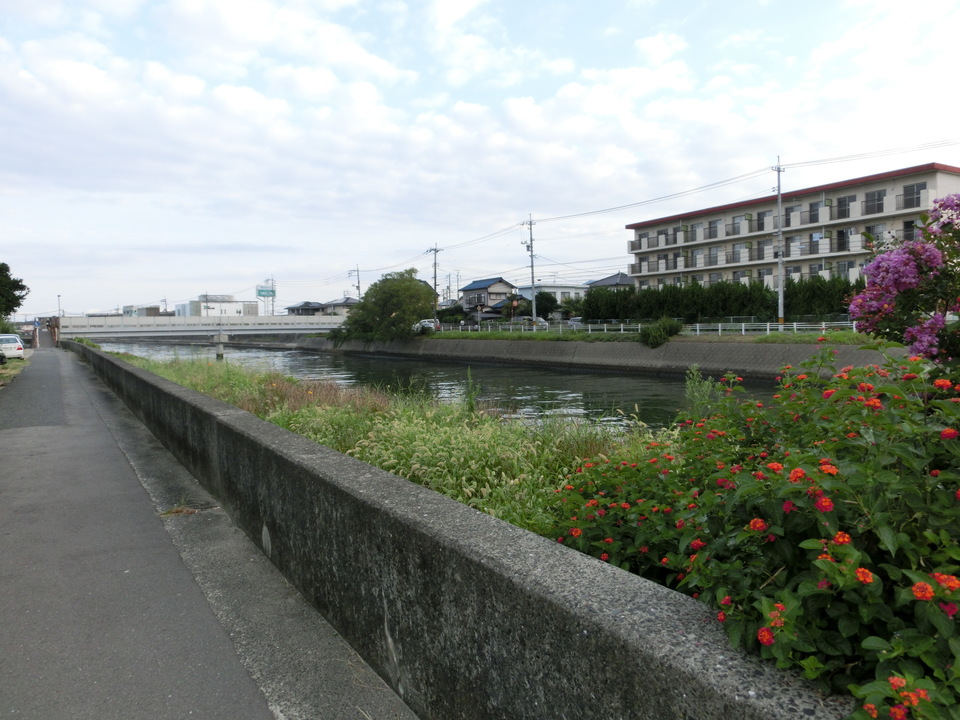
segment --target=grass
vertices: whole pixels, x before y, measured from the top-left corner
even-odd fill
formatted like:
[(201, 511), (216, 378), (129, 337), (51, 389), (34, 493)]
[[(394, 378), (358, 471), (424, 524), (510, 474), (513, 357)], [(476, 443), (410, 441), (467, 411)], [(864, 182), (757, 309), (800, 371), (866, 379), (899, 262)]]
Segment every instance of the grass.
[(0, 366), (0, 389), (8, 384), (21, 372), (28, 366), (30, 360), (8, 359), (6, 363)]
[(373, 388), (345, 387), (329, 381), (302, 381), (273, 373), (258, 373), (230, 363), (195, 360), (154, 361), (123, 354), (122, 359), (158, 375), (241, 408), (279, 426), (439, 492), (472, 507), (542, 535), (555, 523), (555, 487), (586, 458), (641, 447), (651, 440), (653, 432), (640, 422), (627, 423), (627, 429), (613, 430), (600, 424), (550, 420), (534, 424), (506, 419), (472, 403), (448, 404), (417, 394), (398, 394)]

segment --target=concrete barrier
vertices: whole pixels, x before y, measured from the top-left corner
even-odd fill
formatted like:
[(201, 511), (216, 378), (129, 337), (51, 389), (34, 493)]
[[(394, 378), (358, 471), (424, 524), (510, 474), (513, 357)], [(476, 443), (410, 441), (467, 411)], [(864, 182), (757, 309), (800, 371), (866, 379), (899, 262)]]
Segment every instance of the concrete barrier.
[(260, 420), (250, 414), (164, 380), (84, 345), (66, 341), (61, 344), (85, 358), (107, 385), (220, 502), (236, 523), (423, 720), (644, 720), (841, 718), (854, 708), (850, 698), (822, 697), (799, 677), (730, 649), (712, 610), (687, 597), (478, 512), (438, 494)]

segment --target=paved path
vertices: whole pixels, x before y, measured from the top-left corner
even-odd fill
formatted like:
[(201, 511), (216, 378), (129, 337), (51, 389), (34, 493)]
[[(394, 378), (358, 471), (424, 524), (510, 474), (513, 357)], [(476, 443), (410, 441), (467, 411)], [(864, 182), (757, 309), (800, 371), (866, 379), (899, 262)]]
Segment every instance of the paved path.
[[(52, 347), (44, 333), (25, 370), (0, 392), (0, 717), (44, 720), (237, 719), (415, 720), (415, 716), (279, 574), (194, 481), (75, 355)], [(197, 512), (164, 512), (179, 508)]]

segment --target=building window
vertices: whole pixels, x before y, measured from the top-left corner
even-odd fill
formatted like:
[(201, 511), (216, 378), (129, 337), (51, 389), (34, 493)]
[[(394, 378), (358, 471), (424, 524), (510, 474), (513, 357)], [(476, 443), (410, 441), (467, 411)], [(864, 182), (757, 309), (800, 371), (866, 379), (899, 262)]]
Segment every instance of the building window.
[(722, 273), (717, 272), (713, 272), (708, 275), (708, 280), (710, 284), (718, 283), (722, 281)]
[(849, 241), (849, 230), (843, 229), (837, 231), (837, 234), (835, 250), (837, 252), (846, 252), (850, 250)]
[(704, 276), (701, 274), (697, 274), (690, 276), (691, 283), (692, 282), (694, 282), (702, 285), (703, 283)]
[(820, 253), (820, 242), (823, 237), (823, 233), (821, 232), (810, 233), (808, 245), (808, 254), (814, 255)]
[(726, 236), (732, 236), (741, 234), (745, 219), (745, 215), (738, 215), (733, 217), (732, 222), (727, 225), (726, 230)]
[(708, 247), (707, 264), (709, 266), (716, 266), (719, 262), (720, 246), (714, 246), (709, 248)]
[[(765, 210), (757, 213), (756, 228), (757, 231), (763, 231), (768, 228), (768, 224), (772, 220), (773, 210)], [(773, 229), (771, 224), (770, 229)]]
[(639, 281), (639, 288), (642, 289), (647, 289), (649, 286), (648, 280), (642, 279), (640, 280)]
[(689, 226), (689, 229), (685, 237), (685, 242), (692, 242), (702, 238), (703, 226), (703, 222), (699, 223), (694, 223)]
[(809, 277), (814, 277), (824, 270), (823, 263), (813, 263), (808, 266), (809, 272)]
[(916, 221), (914, 220), (905, 220), (903, 223), (903, 241), (911, 241), (919, 239), (915, 225)]
[(714, 239), (720, 237), (720, 228), (722, 221), (720, 220), (712, 220), (708, 222), (707, 235), (707, 239)]
[(801, 206), (799, 205), (795, 205), (784, 208), (784, 227), (790, 227), (792, 223), (792, 215), (795, 213), (799, 213)]
[(851, 207), (856, 200), (856, 195), (848, 195), (848, 196), (837, 197), (837, 202), (836, 219), (847, 219), (851, 217)]
[(795, 266), (785, 266), (785, 272), (788, 277), (794, 275), (802, 275), (802, 268), (799, 264)]
[(811, 223), (815, 223), (820, 221), (820, 209), (823, 204), (819, 201), (809, 203), (809, 206), (807, 222)]
[(746, 270), (739, 270), (733, 272), (733, 282), (739, 282), (746, 278), (750, 277), (752, 271)]
[(884, 201), (886, 190), (869, 191), (865, 195), (865, 200), (863, 206), (863, 211), (864, 215), (882, 213), (884, 210)]
[(767, 277), (772, 277), (773, 273), (773, 268), (762, 268), (757, 271), (758, 278), (762, 280)]
[(758, 242), (754, 255), (751, 259), (758, 260), (763, 260), (767, 258), (773, 258), (774, 256), (772, 253), (773, 239), (766, 239)]
[(784, 257), (794, 257), (800, 254), (800, 236), (788, 236), (784, 242)]
[(657, 235), (649, 237), (647, 243), (647, 249), (659, 248), (659, 232)]
[(906, 185), (904, 185), (904, 191), (900, 201), (897, 205), (897, 210), (902, 209), (919, 208), (922, 204), (922, 194), (926, 189), (926, 182), (922, 182)]
[(850, 271), (856, 268), (856, 261), (839, 261), (837, 264), (837, 268), (838, 272), (844, 277), (848, 277)]
[(866, 225), (864, 229), (864, 233), (871, 236), (874, 241), (883, 241), (886, 228), (885, 224), (879, 223), (880, 224)]
[(570, 300), (571, 298), (571, 293), (567, 291), (561, 291), (561, 301), (566, 300)]

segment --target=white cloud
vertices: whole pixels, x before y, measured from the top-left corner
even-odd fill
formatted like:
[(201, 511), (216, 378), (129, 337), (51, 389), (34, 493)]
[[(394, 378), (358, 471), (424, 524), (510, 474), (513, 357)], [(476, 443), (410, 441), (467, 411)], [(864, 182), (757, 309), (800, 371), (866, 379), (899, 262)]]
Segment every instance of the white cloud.
[(656, 35), (635, 40), (635, 46), (642, 56), (652, 65), (657, 66), (665, 64), (674, 56), (687, 48), (687, 43), (685, 39), (677, 34), (660, 32)]

